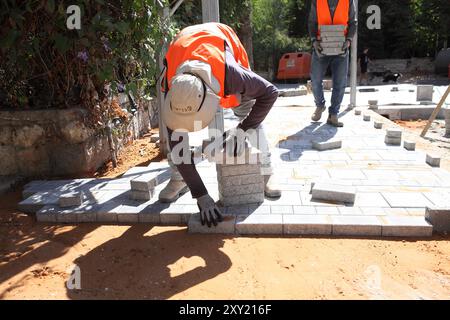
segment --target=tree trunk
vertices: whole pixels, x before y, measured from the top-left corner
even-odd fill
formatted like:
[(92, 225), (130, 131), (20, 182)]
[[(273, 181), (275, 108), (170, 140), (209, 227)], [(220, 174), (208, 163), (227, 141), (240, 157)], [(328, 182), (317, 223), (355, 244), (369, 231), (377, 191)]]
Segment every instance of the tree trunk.
[(253, 54), (253, 41), (252, 22), (251, 24), (252, 18), (252, 5), (250, 0), (248, 6), (242, 6), (245, 8), (245, 12), (242, 17), (241, 26), (238, 31), (241, 40), (245, 48), (248, 55), (250, 65), (253, 70), (254, 65)]

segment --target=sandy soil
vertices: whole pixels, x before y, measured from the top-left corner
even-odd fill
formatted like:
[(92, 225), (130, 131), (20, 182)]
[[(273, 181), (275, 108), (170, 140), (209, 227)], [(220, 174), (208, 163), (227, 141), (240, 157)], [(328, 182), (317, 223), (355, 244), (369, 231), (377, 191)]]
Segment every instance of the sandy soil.
[[(436, 236), (431, 239), (404, 240), (400, 239), (366, 239), (246, 237), (235, 238), (216, 235), (189, 235), (184, 227), (155, 227), (150, 225), (110, 226), (91, 224), (68, 226), (37, 224), (33, 218), (17, 211), (16, 206), (21, 197), (21, 188), (0, 198), (0, 299), (255, 299), (450, 299), (450, 236)], [(116, 176), (134, 165), (144, 164), (159, 157), (152, 144), (142, 140), (128, 147), (122, 157), (118, 168), (101, 170), (96, 176)], [(75, 264), (81, 269), (81, 290), (67, 290), (66, 283)], [(145, 150), (145, 156), (139, 155), (139, 150)]]

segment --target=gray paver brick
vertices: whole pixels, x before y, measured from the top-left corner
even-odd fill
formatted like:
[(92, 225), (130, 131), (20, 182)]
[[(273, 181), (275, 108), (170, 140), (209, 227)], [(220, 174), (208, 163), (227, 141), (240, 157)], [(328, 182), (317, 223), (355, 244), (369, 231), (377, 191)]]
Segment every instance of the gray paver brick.
[(236, 176), (248, 174), (260, 174), (261, 170), (260, 165), (256, 164), (233, 165), (225, 165), (217, 164), (216, 169), (217, 167), (217, 175), (221, 177)]
[(380, 122), (375, 121), (374, 124), (374, 128), (378, 129), (382, 129), (383, 125), (383, 124), (384, 123)]
[(312, 143), (313, 149), (320, 151), (322, 151), (334, 149), (338, 149), (342, 147), (342, 140), (332, 139), (334, 140), (324, 141), (313, 141)]
[(363, 116), (363, 120), (366, 121), (370, 121), (371, 119), (371, 115), (367, 114), (364, 114)]
[(137, 201), (147, 201), (151, 200), (154, 194), (154, 189), (147, 191), (142, 191), (132, 190), (130, 196), (131, 199)]
[(331, 220), (333, 224), (332, 231), (332, 235), (345, 236), (381, 236), (382, 230), (382, 221), (378, 217), (368, 216), (332, 216)]
[(428, 237), (432, 235), (433, 228), (423, 217), (405, 216), (387, 216), (380, 218), (385, 222), (382, 226), (382, 236), (403, 237)]
[(70, 192), (72, 193), (68, 193), (60, 195), (58, 202), (59, 206), (62, 208), (70, 207), (79, 206), (82, 204), (82, 193), (80, 192)]
[(397, 138), (401, 138), (402, 136), (402, 130), (398, 129), (387, 129), (386, 133), (386, 137)]
[(219, 193), (219, 198), (222, 205), (225, 206), (243, 205), (248, 204), (255, 204), (264, 202), (264, 193), (251, 194), (235, 196), (223, 196), (223, 195)]
[(154, 172), (150, 173), (144, 174), (135, 178), (130, 181), (131, 189), (137, 191), (149, 191), (153, 190), (158, 183), (158, 172)]
[(433, 167), (439, 167), (440, 165), (440, 159), (442, 159), (438, 156), (433, 154), (427, 154), (426, 157), (426, 163)]
[(353, 203), (355, 200), (356, 192), (355, 188), (351, 186), (337, 185), (321, 183), (316, 183), (312, 189), (312, 199), (321, 200), (332, 201)]
[(274, 234), (281, 235), (283, 232), (283, 224), (282, 215), (264, 215), (239, 216), (237, 218), (235, 227), (236, 233), (241, 234)]
[(223, 221), (216, 226), (213, 225), (209, 228), (206, 223), (203, 225), (201, 224), (200, 215), (196, 214), (190, 217), (188, 224), (188, 233), (195, 233), (218, 234), (234, 234), (235, 230), (236, 216), (232, 215), (223, 215)]
[(362, 111), (361, 113), (361, 110), (355, 109), (354, 112), (355, 115), (361, 115)]
[(241, 186), (243, 185), (263, 183), (264, 182), (264, 178), (261, 174), (257, 173), (259, 174), (249, 174), (237, 176), (219, 176), (218, 179), (219, 185), (220, 185), (225, 188), (227, 187), (234, 186)]
[(223, 187), (220, 183), (218, 189), (219, 189), (219, 193), (223, 195), (225, 197), (230, 197), (249, 194), (262, 193), (264, 192), (264, 184), (262, 180), (261, 182), (254, 184), (248, 184), (239, 186), (235, 186)]
[(406, 150), (410, 151), (414, 151), (416, 147), (416, 143), (412, 141), (406, 140), (405, 139), (403, 145)]
[(391, 145), (400, 146), (401, 144), (401, 138), (392, 137), (386, 136), (384, 141), (387, 145)]
[(289, 235), (331, 235), (332, 231), (331, 219), (327, 216), (301, 215), (283, 215), (283, 230), (284, 234)]

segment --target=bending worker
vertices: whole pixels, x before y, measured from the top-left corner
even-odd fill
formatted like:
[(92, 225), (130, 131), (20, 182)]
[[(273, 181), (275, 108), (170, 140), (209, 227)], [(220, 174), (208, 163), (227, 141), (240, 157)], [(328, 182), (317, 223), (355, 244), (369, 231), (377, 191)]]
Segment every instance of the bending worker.
[[(316, 109), (312, 116), (312, 121), (319, 121), (326, 107), (323, 89), (322, 80), (329, 66), (331, 70), (333, 87), (331, 101), (327, 123), (336, 127), (342, 127), (343, 123), (338, 121), (338, 115), (345, 92), (345, 88), (347, 84), (348, 64), (349, 57), (348, 50), (351, 45), (351, 42), (356, 32), (357, 22), (356, 9), (354, 0), (312, 0), (309, 18), (309, 32), (314, 47), (311, 65), (311, 75), (312, 89), (316, 105)], [(341, 55), (323, 56), (318, 54), (323, 50), (321, 43), (320, 31), (319, 27), (323, 25), (346, 25), (345, 38), (342, 44), (342, 48), (345, 54)]]
[[(258, 137), (264, 137), (257, 147), (261, 151), (262, 173), (265, 179), (265, 197), (280, 197), (282, 192), (274, 186), (269, 149), (261, 124), (271, 109), (278, 96), (278, 92), (275, 86), (250, 70), (247, 53), (234, 31), (229, 26), (218, 23), (206, 23), (185, 28), (175, 38), (169, 46), (165, 61), (166, 69), (164, 81), (165, 101), (162, 110), (163, 121), (167, 127), (169, 144), (171, 152), (180, 142), (189, 145), (187, 132), (198, 131), (208, 126), (213, 119), (218, 107), (231, 108), (240, 121), (238, 128), (228, 131), (225, 140), (226, 148), (236, 156), (243, 150), (244, 139), (237, 139), (238, 132), (247, 132), (251, 129), (259, 130)], [(172, 171), (171, 179), (168, 184), (159, 194), (159, 200), (163, 202), (173, 202), (189, 188), (199, 207), (202, 224), (215, 225), (221, 220), (220, 211), (208, 192), (197, 171), (191, 155), (190, 154), (187, 161), (174, 161), (174, 151), (168, 156)]]

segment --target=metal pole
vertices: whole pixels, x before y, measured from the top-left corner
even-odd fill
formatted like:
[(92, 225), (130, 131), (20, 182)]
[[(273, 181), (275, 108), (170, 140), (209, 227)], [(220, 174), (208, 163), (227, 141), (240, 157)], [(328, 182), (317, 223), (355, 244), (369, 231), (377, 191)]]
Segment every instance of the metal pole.
[[(357, 88), (356, 90), (357, 82), (357, 63), (358, 41), (358, 26), (357, 29), (352, 41), (351, 50), (351, 54), (350, 77), (350, 84), (351, 88), (350, 97), (350, 101), (349, 108), (353, 108), (356, 107), (356, 100)], [(359, 20), (358, 17), (358, 0), (355, 0), (354, 3), (355, 3), (355, 7), (357, 20)], [(359, 26), (359, 21), (358, 24)]]
[[(219, 7), (219, 0), (202, 0), (202, 19), (203, 23), (212, 22), (220, 22)], [(215, 137), (216, 135), (220, 135), (224, 132), (224, 128), (223, 111), (221, 107), (219, 107), (213, 120), (209, 125), (209, 138)]]

